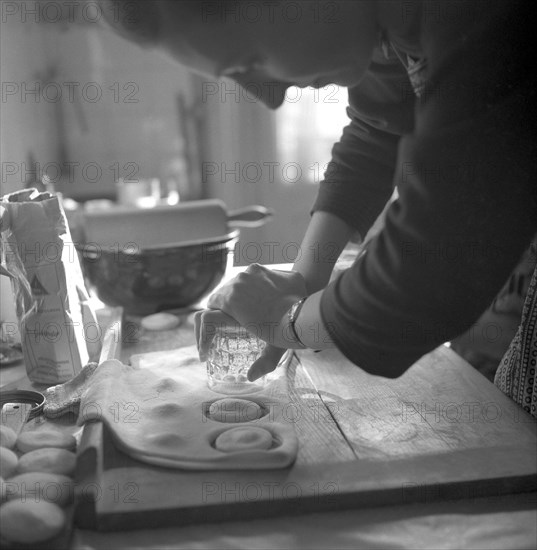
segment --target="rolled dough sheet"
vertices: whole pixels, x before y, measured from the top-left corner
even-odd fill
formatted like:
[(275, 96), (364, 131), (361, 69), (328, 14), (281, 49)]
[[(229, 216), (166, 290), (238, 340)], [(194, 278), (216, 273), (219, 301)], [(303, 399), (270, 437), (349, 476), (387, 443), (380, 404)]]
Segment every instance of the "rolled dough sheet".
[[(196, 346), (171, 351), (150, 353), (132, 357), (132, 366), (113, 360), (103, 362), (94, 373), (88, 389), (82, 397), (78, 422), (103, 421), (109, 429), (117, 446), (132, 457), (147, 463), (179, 469), (208, 470), (252, 470), (286, 468), (294, 462), (299, 447), (292, 420), (285, 414), (289, 402), (284, 375), (280, 377), (252, 395), (241, 395), (240, 400), (250, 400), (263, 408), (263, 416), (244, 422), (222, 422), (209, 418), (209, 409), (214, 402), (229, 397), (214, 392), (207, 387), (206, 366), (199, 361)], [(215, 446), (215, 440), (223, 433), (238, 426), (252, 426), (267, 429), (273, 436), (273, 446), (266, 450), (219, 451)]]

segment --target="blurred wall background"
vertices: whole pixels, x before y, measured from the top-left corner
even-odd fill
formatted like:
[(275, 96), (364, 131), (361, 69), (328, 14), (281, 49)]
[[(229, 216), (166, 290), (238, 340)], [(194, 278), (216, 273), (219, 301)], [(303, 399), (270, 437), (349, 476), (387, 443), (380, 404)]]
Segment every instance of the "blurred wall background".
[[(220, 197), (230, 210), (257, 203), (275, 209), (273, 221), (258, 229), (243, 229), (235, 256), (236, 264), (293, 262), (308, 221), (310, 209), (332, 148), (346, 122), (346, 90), (333, 87), (315, 91), (293, 89), (281, 110), (272, 113), (231, 81), (198, 77), (156, 51), (146, 50), (119, 37), (104, 27), (97, 3), (62, 0), (0, 0), (0, 36), (1, 99), (0, 106), (0, 191), (1, 195), (40, 183), (45, 175), (49, 186), (80, 203), (93, 199), (115, 199), (121, 182), (159, 178), (163, 193), (172, 188), (178, 191), (181, 201)], [(9, 286), (1, 276), (2, 317), (11, 316)]]
[[(1, 42), (2, 82), (2, 192), (18, 190), (46, 173), (57, 190), (77, 200), (114, 196), (115, 184), (121, 179), (179, 176), (185, 178), (182, 165), (188, 153), (186, 141), (198, 137), (185, 135), (183, 115), (193, 103), (193, 77), (184, 69), (161, 56), (129, 43), (105, 29), (98, 21), (82, 18), (54, 21), (42, 14), (35, 17), (21, 10), (39, 2), (19, 2), (20, 11), (13, 14), (5, 13), (6, 1), (3, 5)], [(189, 190), (186, 181), (181, 181), (186, 197), (199, 193), (199, 189)], [(58, 5), (55, 1), (45, 5)]]

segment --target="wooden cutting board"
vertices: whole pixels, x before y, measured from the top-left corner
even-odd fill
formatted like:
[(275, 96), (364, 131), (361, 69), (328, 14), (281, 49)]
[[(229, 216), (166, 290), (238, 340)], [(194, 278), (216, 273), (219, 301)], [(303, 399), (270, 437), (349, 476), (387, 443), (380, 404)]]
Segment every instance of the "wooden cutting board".
[(300, 446), (296, 463), (287, 470), (189, 472), (149, 466), (135, 461), (116, 449), (109, 434), (101, 423), (88, 424), (84, 430), (78, 462), (76, 521), (79, 527), (106, 530), (131, 529), (265, 517), (389, 504), (394, 505), (443, 499), (461, 499), (537, 490), (537, 426), (534, 419), (518, 408), (492, 384), (447, 348), (441, 347), (421, 360), (398, 380), (388, 380), (368, 375), (348, 362), (337, 352), (302, 352), (293, 358), (281, 373), (288, 378), (289, 392), (288, 417), (295, 427)]

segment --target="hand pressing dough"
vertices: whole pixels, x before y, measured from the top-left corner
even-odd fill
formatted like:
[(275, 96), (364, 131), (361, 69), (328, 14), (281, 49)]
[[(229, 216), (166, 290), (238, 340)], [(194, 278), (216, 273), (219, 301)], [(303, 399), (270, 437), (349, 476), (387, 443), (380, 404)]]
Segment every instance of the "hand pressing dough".
[(159, 331), (170, 330), (177, 327), (181, 322), (180, 318), (175, 315), (168, 313), (162, 312), (147, 316), (141, 319), (141, 326), (147, 330), (154, 331)]
[(70, 476), (74, 472), (76, 463), (76, 455), (73, 453), (64, 449), (48, 448), (42, 448), (26, 453), (20, 457), (17, 468), (17, 473), (36, 472), (40, 472), (51, 473)]
[(210, 419), (218, 422), (231, 423), (249, 422), (263, 417), (263, 409), (256, 403), (249, 400), (234, 398), (224, 398), (211, 403), (206, 414)]
[(7, 426), (0, 425), (0, 447), (4, 447), (10, 449), (11, 449), (15, 446), (16, 438), (17, 440), (17, 435), (13, 429)]
[(272, 433), (263, 428), (248, 426), (243, 426), (232, 428), (219, 435), (215, 441), (215, 448), (223, 452), (247, 451), (254, 450), (267, 450), (271, 448), (273, 440)]
[(72, 435), (50, 430), (45, 430), (41, 431), (24, 432), (19, 435), (16, 442), (17, 447), (22, 453), (26, 453), (38, 449), (46, 447), (67, 449), (68, 450), (73, 450), (76, 446), (76, 439)]
[(25, 502), (15, 501), (11, 501), (4, 504), (0, 507), (0, 534), (7, 540), (14, 543), (29, 544), (43, 542), (56, 536), (64, 529), (66, 522), (65, 514), (61, 508), (54, 504), (43, 501), (37, 502), (29, 501)]
[(6, 499), (10, 501), (15, 500), (22, 502), (35, 502), (44, 501), (49, 502), (61, 507), (66, 506), (72, 502), (74, 495), (74, 481), (68, 476), (56, 474), (40, 472), (29, 472), (14, 476), (9, 481), (9, 485), (6, 486)]
[(0, 447), (0, 477), (7, 479), (12, 476), (17, 468), (18, 460), (17, 456), (14, 452), (9, 449), (4, 447)]

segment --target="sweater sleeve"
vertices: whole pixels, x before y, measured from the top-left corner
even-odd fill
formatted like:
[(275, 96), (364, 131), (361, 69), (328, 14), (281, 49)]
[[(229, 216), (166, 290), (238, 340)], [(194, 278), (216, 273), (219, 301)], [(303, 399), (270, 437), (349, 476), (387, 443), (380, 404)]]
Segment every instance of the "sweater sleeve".
[(313, 211), (327, 211), (337, 216), (354, 228), (364, 237), (393, 193), (393, 175), (399, 138), (413, 128), (414, 96), (405, 68), (392, 51), (390, 57), (385, 58), (379, 48), (375, 55), (369, 70), (359, 85), (349, 90), (349, 105), (347, 112), (351, 122), (344, 130), (341, 138), (332, 151), (332, 159), (321, 183)]
[[(483, 4), (484, 11), (465, 27), (462, 21), (458, 30), (433, 25), (425, 31), (423, 38), (430, 71), (428, 84), (417, 111), (415, 131), (401, 139), (394, 179), (400, 195), (388, 210), (385, 227), (370, 243), (365, 255), (324, 291), (321, 304), (321, 316), (338, 348), (354, 363), (371, 373), (389, 377), (398, 377), (421, 356), (468, 329), (490, 303), (503, 284), (537, 229), (535, 113), (536, 91), (535, 75), (523, 63), (531, 54), (529, 21), (536, 21), (524, 13), (524, 3), (490, 3)], [(504, 21), (512, 21), (507, 29)]]

